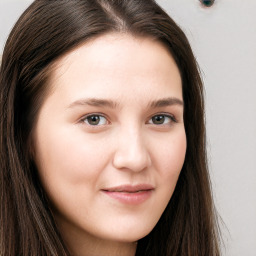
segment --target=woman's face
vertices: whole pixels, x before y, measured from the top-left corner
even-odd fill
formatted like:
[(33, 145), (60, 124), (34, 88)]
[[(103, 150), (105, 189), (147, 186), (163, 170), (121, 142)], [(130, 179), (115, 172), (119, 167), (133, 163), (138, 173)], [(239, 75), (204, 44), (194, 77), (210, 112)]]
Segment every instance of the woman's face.
[(34, 131), (33, 143), (36, 163), (43, 186), (51, 201), (54, 215), (61, 231), (67, 239), (75, 240), (82, 236), (112, 241), (131, 242), (146, 236), (155, 226), (171, 198), (184, 161), (186, 149), (186, 137), (183, 120), (183, 104), (181, 79), (177, 66), (167, 49), (160, 43), (147, 38), (136, 38), (126, 34), (108, 34), (95, 39), (74, 50), (58, 61), (58, 67), (53, 71), (50, 84), (51, 92), (42, 105)]

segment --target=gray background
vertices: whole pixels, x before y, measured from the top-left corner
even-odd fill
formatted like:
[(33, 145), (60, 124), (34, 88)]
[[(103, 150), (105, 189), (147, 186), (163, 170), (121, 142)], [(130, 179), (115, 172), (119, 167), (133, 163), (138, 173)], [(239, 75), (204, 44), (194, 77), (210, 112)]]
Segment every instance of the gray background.
[[(160, 4), (183, 29), (187, 35), (193, 48), (199, 64), (201, 68), (206, 90), (206, 106), (208, 141), (208, 149), (213, 190), (217, 208), (226, 226), (222, 225), (223, 235), (225, 243), (223, 255), (232, 256), (256, 256), (256, 250), (256, 138), (256, 4), (256, 0), (216, 0), (215, 5), (210, 8), (202, 8), (198, 0), (157, 0)], [(32, 0), (0, 0), (0, 55), (7, 36), (15, 21)]]

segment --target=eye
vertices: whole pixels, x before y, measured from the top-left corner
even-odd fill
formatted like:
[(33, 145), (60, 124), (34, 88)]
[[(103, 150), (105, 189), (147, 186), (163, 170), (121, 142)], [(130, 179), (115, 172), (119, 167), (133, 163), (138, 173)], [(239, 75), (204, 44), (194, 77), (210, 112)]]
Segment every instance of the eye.
[(173, 116), (164, 114), (158, 114), (160, 115), (156, 115), (152, 117), (149, 121), (150, 124), (161, 125), (167, 124), (171, 124), (172, 122), (176, 122), (175, 118)]
[(82, 121), (87, 124), (93, 126), (97, 126), (104, 125), (108, 123), (107, 119), (103, 116), (94, 114), (95, 115), (90, 115), (83, 118)]

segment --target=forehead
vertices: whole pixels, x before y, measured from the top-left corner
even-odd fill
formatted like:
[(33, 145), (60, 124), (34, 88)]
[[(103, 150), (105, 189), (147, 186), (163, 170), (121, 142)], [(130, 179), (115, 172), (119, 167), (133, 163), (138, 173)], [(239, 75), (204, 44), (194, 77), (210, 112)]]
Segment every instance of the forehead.
[(161, 93), (163, 98), (169, 93), (177, 95), (168, 95), (182, 98), (182, 93), (181, 78), (176, 64), (167, 48), (160, 42), (149, 38), (135, 37), (128, 34), (106, 34), (83, 44), (60, 59), (57, 66), (52, 75), (52, 84), (59, 93), (66, 91), (75, 98), (81, 97), (79, 94), (83, 94), (88, 97), (95, 97), (95, 94), (100, 97), (123, 97), (132, 93), (135, 99), (137, 94), (141, 95)]

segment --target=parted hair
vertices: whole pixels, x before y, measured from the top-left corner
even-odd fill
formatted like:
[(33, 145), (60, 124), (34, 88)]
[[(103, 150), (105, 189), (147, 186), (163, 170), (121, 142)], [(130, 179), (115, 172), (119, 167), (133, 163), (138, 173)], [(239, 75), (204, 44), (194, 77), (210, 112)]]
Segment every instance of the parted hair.
[(168, 205), (154, 229), (145, 237), (138, 241), (136, 256), (220, 256), (219, 231), (216, 213), (212, 197), (211, 185), (207, 166), (203, 87), (198, 67), (189, 43), (184, 33), (162, 8), (153, 0), (35, 0), (23, 13), (13, 28), (7, 40), (3, 53), (0, 74), (0, 196), (1, 203), (0, 216), (0, 256), (12, 256), (16, 255), (25, 256), (66, 256), (70, 255), (61, 237), (53, 218), (47, 196), (40, 182), (37, 170), (30, 152), (31, 133), (37, 120), (38, 112), (49, 90), (48, 81), (55, 63), (60, 57), (89, 40), (104, 34), (113, 32), (120, 33), (127, 33), (135, 36), (152, 38), (164, 44), (171, 54), (177, 64), (182, 80), (182, 85), (184, 105), (184, 122), (187, 140), (187, 148), (185, 160), (174, 192)]

